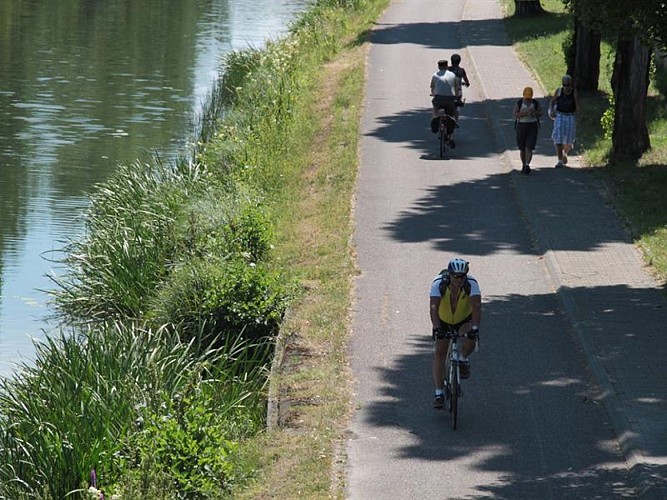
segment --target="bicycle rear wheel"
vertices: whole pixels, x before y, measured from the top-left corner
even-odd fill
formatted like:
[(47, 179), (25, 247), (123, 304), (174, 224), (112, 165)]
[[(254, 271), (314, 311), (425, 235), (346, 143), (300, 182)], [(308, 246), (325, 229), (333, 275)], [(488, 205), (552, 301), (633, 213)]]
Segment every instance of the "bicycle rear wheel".
[(439, 154), (440, 158), (444, 158), (445, 157), (446, 147), (446, 143), (445, 134), (441, 132), (440, 137), (439, 150)]
[(447, 132), (445, 120), (441, 118), (440, 122), (439, 143), (439, 152), (440, 158), (444, 158), (447, 150)]

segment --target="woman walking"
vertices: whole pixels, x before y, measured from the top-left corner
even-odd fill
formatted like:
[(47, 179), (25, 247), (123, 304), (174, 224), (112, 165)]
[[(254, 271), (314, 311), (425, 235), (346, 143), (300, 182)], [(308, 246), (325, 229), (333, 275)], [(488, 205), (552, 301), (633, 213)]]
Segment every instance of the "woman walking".
[(558, 160), (555, 167), (560, 168), (567, 164), (568, 160), (567, 156), (573, 147), (576, 136), (576, 121), (578, 106), (578, 98), (577, 93), (573, 86), (572, 76), (566, 75), (562, 79), (562, 87), (557, 88), (552, 98), (549, 110), (549, 116), (555, 120), (552, 135)]

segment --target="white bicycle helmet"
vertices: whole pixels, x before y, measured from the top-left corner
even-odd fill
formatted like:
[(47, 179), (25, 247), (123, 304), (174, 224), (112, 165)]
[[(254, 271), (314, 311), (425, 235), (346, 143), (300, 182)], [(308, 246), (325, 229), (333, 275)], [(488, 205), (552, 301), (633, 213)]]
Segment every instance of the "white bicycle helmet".
[(455, 258), (449, 261), (448, 268), (448, 272), (455, 274), (467, 274), (469, 270), (469, 263), (461, 258)]

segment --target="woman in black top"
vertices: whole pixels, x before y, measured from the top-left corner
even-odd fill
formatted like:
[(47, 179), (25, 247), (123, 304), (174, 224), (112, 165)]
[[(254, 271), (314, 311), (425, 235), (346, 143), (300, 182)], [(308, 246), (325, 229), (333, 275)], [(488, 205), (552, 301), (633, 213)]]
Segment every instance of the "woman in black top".
[(578, 106), (578, 100), (571, 76), (565, 75), (562, 79), (562, 87), (557, 88), (552, 97), (549, 112), (549, 116), (555, 120), (552, 135), (558, 159), (556, 168), (564, 167), (568, 160), (567, 156), (574, 145), (576, 134), (576, 117)]

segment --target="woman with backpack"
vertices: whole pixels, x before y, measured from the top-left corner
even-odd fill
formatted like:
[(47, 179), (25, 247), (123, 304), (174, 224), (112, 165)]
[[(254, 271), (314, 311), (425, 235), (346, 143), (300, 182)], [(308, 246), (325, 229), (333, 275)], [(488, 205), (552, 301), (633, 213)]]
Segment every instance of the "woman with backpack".
[(515, 125), (516, 133), (517, 145), (519, 149), (522, 166), (522, 173), (526, 175), (530, 173), (530, 164), (537, 141), (539, 125), (539, 119), (542, 114), (542, 111), (539, 102), (533, 98), (533, 89), (530, 87), (525, 87), (523, 91), (523, 98), (518, 100), (514, 108)]

